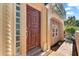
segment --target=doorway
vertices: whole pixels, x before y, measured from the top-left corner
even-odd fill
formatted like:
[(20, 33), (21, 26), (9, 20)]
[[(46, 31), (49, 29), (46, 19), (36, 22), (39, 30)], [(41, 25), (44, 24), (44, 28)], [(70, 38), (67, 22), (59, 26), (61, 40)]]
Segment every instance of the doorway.
[(26, 38), (27, 44), (27, 52), (34, 48), (40, 48), (41, 45), (40, 44), (41, 40), (40, 42), (40, 11), (39, 11), (28, 5), (27, 6), (27, 25), (26, 23), (27, 27), (27, 40)]

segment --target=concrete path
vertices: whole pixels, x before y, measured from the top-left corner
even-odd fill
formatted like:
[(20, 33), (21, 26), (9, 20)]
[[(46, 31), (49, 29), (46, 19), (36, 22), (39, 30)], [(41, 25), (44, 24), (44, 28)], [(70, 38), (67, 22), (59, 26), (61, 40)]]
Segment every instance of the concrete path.
[(72, 43), (65, 42), (59, 47), (60, 48), (56, 51), (51, 52), (48, 56), (72, 56)]

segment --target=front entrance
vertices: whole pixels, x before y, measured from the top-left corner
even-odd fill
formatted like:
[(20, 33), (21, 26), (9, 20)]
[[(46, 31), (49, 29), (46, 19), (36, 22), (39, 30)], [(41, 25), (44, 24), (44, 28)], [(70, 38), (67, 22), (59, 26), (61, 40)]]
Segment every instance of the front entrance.
[(28, 51), (34, 48), (39, 47), (40, 47), (40, 11), (37, 10), (32, 7), (27, 5), (27, 25), (26, 23), (27, 27), (27, 40), (26, 38), (27, 42), (27, 51)]

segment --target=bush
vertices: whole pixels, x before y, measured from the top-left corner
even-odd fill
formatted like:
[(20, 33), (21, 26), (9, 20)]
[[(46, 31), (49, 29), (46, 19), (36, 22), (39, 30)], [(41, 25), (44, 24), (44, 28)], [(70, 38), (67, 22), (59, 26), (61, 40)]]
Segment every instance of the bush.
[(66, 32), (72, 35), (73, 34), (75, 33), (76, 28), (73, 26), (67, 26), (65, 29)]
[(67, 40), (68, 39), (69, 40), (73, 40), (72, 36), (73, 37), (74, 37), (75, 31), (78, 30), (79, 30), (79, 27), (75, 26), (66, 26), (65, 28), (65, 32), (69, 33), (68, 34)]

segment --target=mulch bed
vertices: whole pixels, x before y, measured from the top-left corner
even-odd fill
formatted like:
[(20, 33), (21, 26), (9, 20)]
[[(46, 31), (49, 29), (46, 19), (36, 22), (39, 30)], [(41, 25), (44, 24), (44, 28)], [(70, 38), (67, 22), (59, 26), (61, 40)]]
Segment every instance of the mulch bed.
[[(51, 45), (51, 50), (54, 51), (55, 51), (62, 45), (64, 41), (58, 41), (57, 43), (52, 46)], [(60, 44), (59, 45), (59, 43), (60, 43)]]

